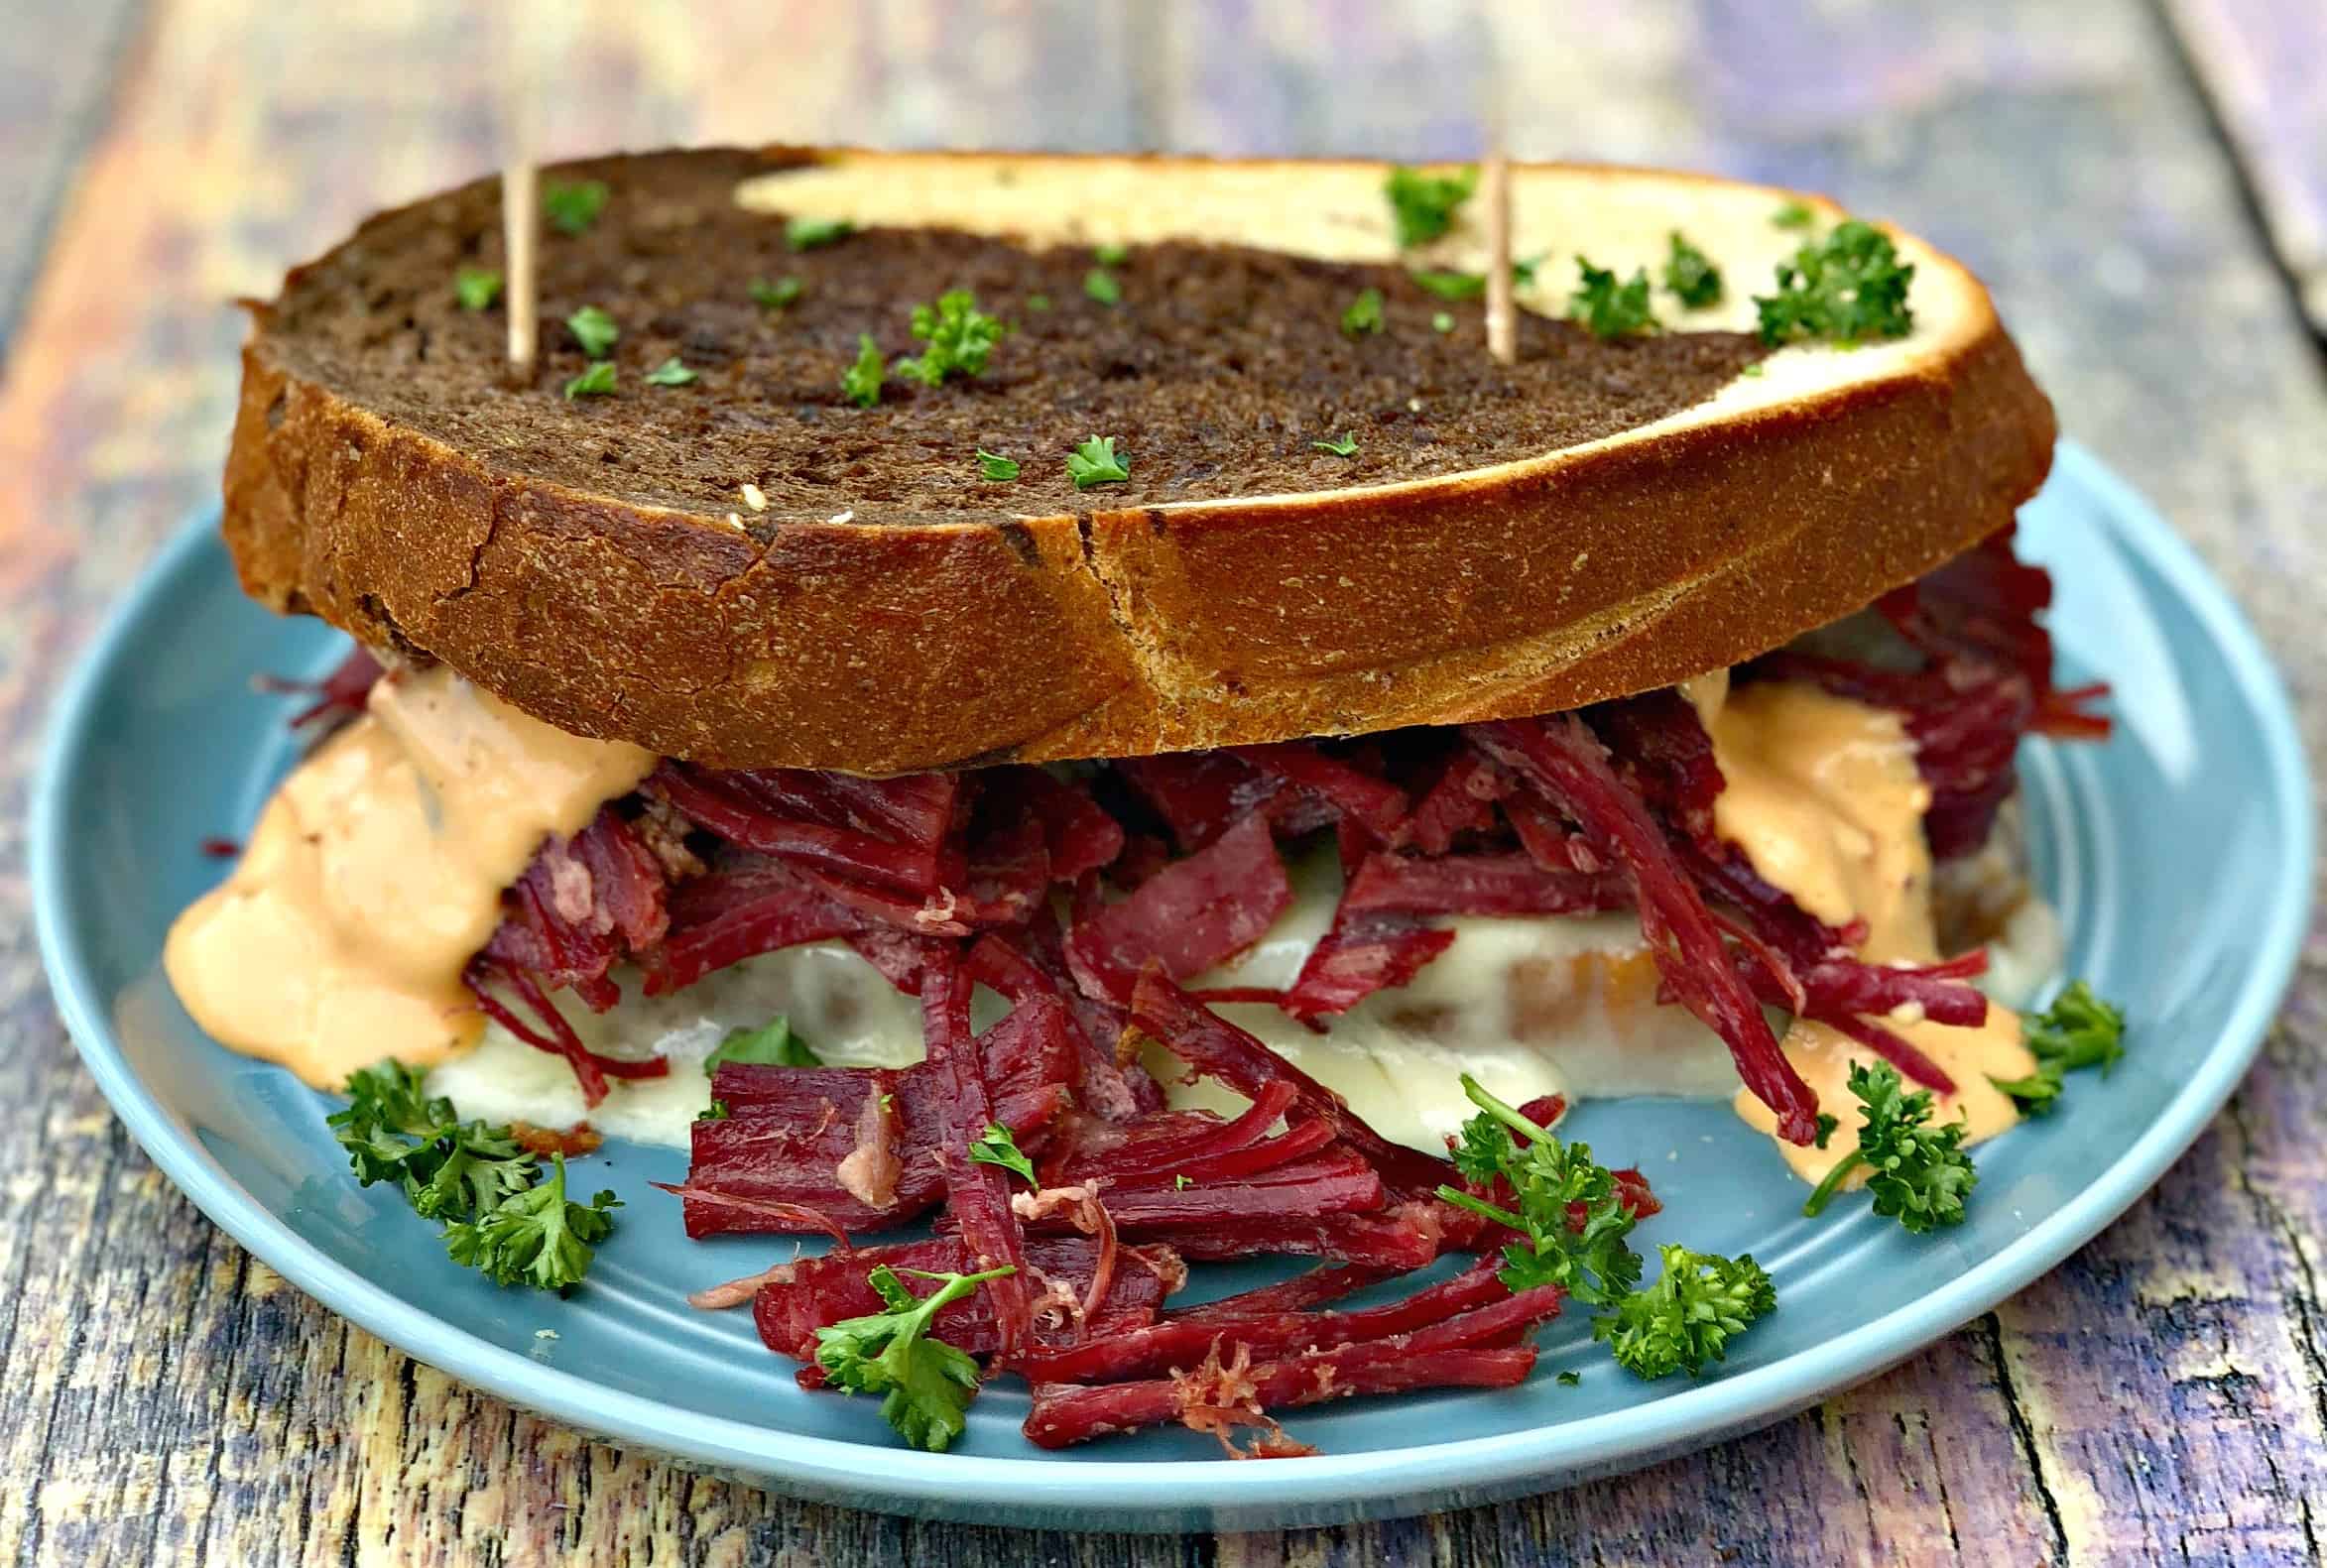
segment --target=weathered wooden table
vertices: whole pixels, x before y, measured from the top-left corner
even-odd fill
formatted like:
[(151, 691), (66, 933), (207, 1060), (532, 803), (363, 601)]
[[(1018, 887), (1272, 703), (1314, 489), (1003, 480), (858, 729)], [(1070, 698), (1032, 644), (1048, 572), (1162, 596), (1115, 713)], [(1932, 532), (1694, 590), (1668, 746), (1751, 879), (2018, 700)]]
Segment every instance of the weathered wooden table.
[[(2052, 1277), (1890, 1375), (1769, 1431), (1625, 1479), (1494, 1509), (1308, 1534), (1146, 1540), (961, 1529), (792, 1504), (598, 1446), (457, 1387), (325, 1314), (209, 1227), (131, 1146), (69, 1051), (38, 973), (13, 808), (0, 869), (0, 1560), (44, 1561), (1047, 1563), (2318, 1561), (2327, 1532), (2326, 952), (2315, 938), (2294, 998), (2245, 1091), (2152, 1195)], [(695, 5), (600, 1), (540, 9), (550, 151), (731, 138), (1466, 156), (1485, 67), (1505, 69), (1518, 151), (1704, 166), (1818, 187), (1932, 234), (1987, 276), (2068, 428), (2135, 479), (2232, 583), (2286, 666), (2317, 758), (2327, 758), (2327, 667), (2316, 603), (2327, 565), (2327, 381), (2297, 302), (2327, 266), (2327, 9), (2279, 0), (1702, 4), (1379, 5), (1334, 0)], [(364, 211), (479, 172), (492, 161), (492, 60), (480, 7), (306, 7), (271, 0), (60, 0), (12, 7), (0, 50), (0, 781), (21, 801), (48, 697), (97, 618), (175, 523), (212, 494), (235, 383), (236, 293), (260, 292)]]

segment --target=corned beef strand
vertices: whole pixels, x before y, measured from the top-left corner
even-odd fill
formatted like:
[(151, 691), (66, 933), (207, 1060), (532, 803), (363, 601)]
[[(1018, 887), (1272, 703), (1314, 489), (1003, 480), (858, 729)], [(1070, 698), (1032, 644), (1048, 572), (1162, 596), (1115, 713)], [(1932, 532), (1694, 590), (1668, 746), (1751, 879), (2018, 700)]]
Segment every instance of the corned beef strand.
[[(1534, 1363), (1534, 1349), (1516, 1343), (1530, 1328), (1558, 1314), (1565, 1295), (1560, 1285), (1543, 1285), (1446, 1316), (1425, 1326), (1376, 1339), (1359, 1338), (1255, 1364), (1252, 1345), (1220, 1335), (1211, 1341), (1209, 1354), (1192, 1371), (1142, 1381), (1088, 1384), (1037, 1383), (1024, 1431), (1036, 1445), (1053, 1448), (1174, 1420), (1214, 1433), (1235, 1453), (1227, 1432), (1236, 1425), (1275, 1428), (1266, 1411), (1350, 1396), (1436, 1387), (1509, 1387), (1523, 1381)], [(1399, 1315), (1386, 1310), (1375, 1321), (1395, 1321)], [(1447, 1289), (1441, 1299), (1455, 1301), (1463, 1293)]]

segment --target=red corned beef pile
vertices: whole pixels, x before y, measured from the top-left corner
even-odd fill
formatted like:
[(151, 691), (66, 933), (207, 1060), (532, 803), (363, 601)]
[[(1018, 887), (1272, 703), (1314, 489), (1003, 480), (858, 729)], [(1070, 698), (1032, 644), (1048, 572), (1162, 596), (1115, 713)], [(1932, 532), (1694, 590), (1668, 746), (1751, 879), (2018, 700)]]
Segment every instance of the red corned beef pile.
[[(1693, 708), (1664, 689), (1568, 714), (1045, 769), (1016, 766), (879, 780), (800, 771), (718, 772), (672, 761), (571, 839), (551, 842), (507, 896), (507, 917), (468, 973), (486, 1011), (531, 1044), (565, 1056), (593, 1105), (613, 1078), (667, 1070), (592, 1054), (549, 999), (562, 989), (601, 1012), (620, 999), (614, 967), (632, 964), (647, 995), (665, 995), (747, 957), (814, 940), (845, 941), (923, 1008), (926, 1061), (902, 1071), (720, 1066), (711, 1089), (727, 1115), (697, 1123), (683, 1202), (687, 1232), (851, 1233), (939, 1212), (936, 1240), (842, 1252), (776, 1271), (754, 1306), (770, 1346), (808, 1359), (817, 1326), (876, 1308), (865, 1274), (875, 1263), (938, 1269), (1017, 1266), (938, 1319), (943, 1337), (1037, 1382), (1030, 1437), (1051, 1445), (1158, 1421), (1267, 1430), (1258, 1452), (1287, 1452), (1264, 1411), (1320, 1395), (1518, 1381), (1532, 1363), (1525, 1328), (1557, 1310), (1556, 1292), (1508, 1295), (1486, 1263), (1387, 1309), (1321, 1313), (1319, 1302), (1459, 1250), (1492, 1249), (1491, 1226), (1434, 1198), (1449, 1163), (1385, 1142), (1320, 1086), (1205, 1005), (1266, 1000), (1313, 1026), (1413, 976), (1453, 941), (1443, 916), (1637, 910), (1669, 1001), (1717, 1031), (1786, 1140), (1811, 1141), (1819, 1106), (1779, 1051), (1764, 1003), (1834, 1025), (1927, 1087), (1952, 1088), (1938, 1068), (1879, 1021), (1904, 1002), (1947, 1024), (1980, 1022), (1979, 953), (1917, 970), (1878, 966), (1761, 878), (1712, 828), (1721, 777)], [(2107, 725), (2082, 706), (2097, 692), (2053, 687), (2049, 639), (2034, 619), (2051, 587), (2001, 536), (1878, 605), (1904, 657), (1877, 663), (1786, 650), (1742, 668), (1737, 679), (1798, 679), (1901, 712), (1934, 796), (1927, 832), (1940, 859), (1978, 849), (2014, 784), (2013, 752), (2023, 734), (2098, 735)], [(1286, 846), (1325, 833), (1337, 847), (1345, 888), (1330, 929), (1286, 991), (1190, 994), (1178, 984), (1252, 945), (1290, 904)], [(1306, 1254), (1332, 1266), (1250, 1299), (1163, 1314), (1184, 1259)], [(1145, 1037), (1254, 1101), (1243, 1117), (1166, 1110), (1133, 1045)], [(965, 1152), (991, 1121), (1007, 1125), (1041, 1174), (1039, 1195)], [(1001, 1024), (973, 1034), (969, 996), (981, 984), (1015, 1004)], [(354, 676), (326, 688), (324, 707), (361, 701)]]

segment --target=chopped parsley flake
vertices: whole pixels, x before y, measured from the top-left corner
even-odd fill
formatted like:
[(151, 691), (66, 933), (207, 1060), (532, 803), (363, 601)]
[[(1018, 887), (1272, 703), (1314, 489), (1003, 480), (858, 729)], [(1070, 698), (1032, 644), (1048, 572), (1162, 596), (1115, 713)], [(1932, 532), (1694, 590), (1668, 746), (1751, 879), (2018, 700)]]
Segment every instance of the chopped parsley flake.
[(1631, 279), (1619, 283), (1614, 272), (1594, 267), (1588, 260), (1579, 256), (1580, 286), (1569, 299), (1570, 317), (1582, 323), (1596, 338), (1607, 340), (1655, 331), (1656, 325), (1650, 304), (1650, 283), (1645, 269), (1637, 269)]
[(1121, 243), (1107, 243), (1096, 246), (1094, 250), (1094, 258), (1102, 267), (1118, 267), (1127, 262), (1130, 255), (1130, 247)]
[(584, 304), (568, 316), (565, 323), (576, 342), (590, 359), (601, 360), (608, 358), (620, 334), (618, 326), (607, 312), (593, 304)]
[(1405, 249), (1422, 245), (1446, 235), (1459, 208), (1475, 191), (1478, 181), (1478, 169), (1471, 165), (1455, 176), (1433, 176), (1406, 166), (1392, 170), (1383, 189), (1390, 204), (1399, 248)]
[(563, 396), (568, 402), (584, 396), (607, 396), (615, 391), (617, 378), (616, 366), (609, 360), (594, 361), (583, 373), (568, 380), (563, 386)]
[(1706, 254), (1691, 244), (1676, 230), (1669, 234), (1669, 249), (1661, 280), (1664, 288), (1690, 309), (1704, 308), (1718, 303), (1724, 296), (1724, 282), (1720, 271)]
[(1782, 229), (1808, 229), (1816, 218), (1813, 210), (1805, 203), (1798, 200), (1790, 200), (1776, 209), (1771, 218), (1773, 226)]
[(1449, 270), (1411, 271), (1408, 278), (1418, 287), (1437, 298), (1453, 303), (1484, 298), (1486, 280), (1483, 274)]
[(1030, 1159), (1017, 1146), (1013, 1134), (1006, 1126), (997, 1122), (989, 1124), (981, 1135), (968, 1146), (968, 1156), (971, 1161), (1000, 1167), (1019, 1175), (1032, 1186), (1040, 1188), (1041, 1182)]
[(578, 235), (587, 231), (595, 222), (608, 202), (610, 190), (602, 181), (551, 181), (544, 183), (541, 193), (541, 203), (545, 217), (552, 228), (565, 235)]
[(804, 292), (804, 283), (797, 276), (787, 276), (772, 282), (765, 279), (754, 279), (749, 286), (749, 294), (754, 303), (765, 309), (775, 310), (784, 308), (796, 302)]
[(787, 1016), (777, 1015), (757, 1029), (738, 1028), (729, 1031), (720, 1042), (704, 1059), (703, 1068), (707, 1074), (723, 1063), (770, 1065), (790, 1067), (817, 1067), (824, 1064), (810, 1046), (791, 1029)]
[(664, 387), (678, 387), (694, 383), (698, 378), (697, 373), (684, 365), (679, 357), (672, 356), (646, 374), (645, 379), (649, 384)]
[(1066, 458), (1066, 470), (1075, 487), (1080, 490), (1103, 484), (1129, 481), (1128, 458), (1117, 455), (1114, 438), (1092, 435)]
[(1041, 313), (1049, 311), (1052, 307), (1052, 302), (1046, 294), (1037, 294), (1029, 297), (1026, 302), (1026, 309), (1032, 313)]
[(455, 297), (461, 308), (474, 312), (481, 312), (491, 307), (500, 297), (504, 286), (504, 275), (498, 270), (469, 266), (457, 267), (454, 277)]
[(1454, 316), (1449, 312), (1441, 310), (1433, 313), (1431, 320), (1431, 325), (1434, 331), (1441, 334), (1451, 333), (1456, 324)]
[[(1409, 280), (1429, 294), (1450, 302), (1461, 302), (1481, 299), (1486, 295), (1486, 274), (1453, 270), (1418, 270), (1409, 272)], [(1513, 282), (1516, 288), (1527, 289), (1534, 286), (1537, 270), (1547, 257), (1541, 255), (1528, 259), (1515, 259), (1512, 264)]]
[(1360, 293), (1345, 310), (1340, 321), (1341, 331), (1354, 338), (1365, 333), (1380, 333), (1385, 329), (1384, 297), (1379, 289), (1367, 288)]
[(1790, 262), (1778, 265), (1776, 295), (1755, 298), (1763, 342), (1771, 345), (1819, 338), (1849, 347), (1868, 340), (1902, 336), (1911, 330), (1912, 315), (1905, 299), (1916, 268), (1900, 262), (1891, 237), (1855, 218), (1839, 225), (1823, 240), (1803, 244)]
[(981, 476), (989, 481), (1013, 481), (1020, 476), (1021, 466), (1016, 460), (1004, 455), (987, 451), (981, 447), (975, 453)]
[(854, 223), (844, 219), (803, 217), (788, 219), (785, 231), (786, 244), (793, 252), (802, 252), (834, 243), (854, 233)]
[(1353, 456), (1359, 451), (1359, 445), (1353, 436), (1346, 433), (1336, 438), (1313, 440), (1310, 444), (1314, 448), (1345, 458)]
[(871, 334), (860, 333), (858, 354), (855, 360), (843, 373), (840, 383), (844, 394), (861, 408), (870, 408), (879, 403), (885, 372), (885, 361)]
[(2043, 1115), (2055, 1108), (2069, 1071), (2097, 1067), (2106, 1073), (2123, 1054), (2124, 1014), (2119, 1009), (2098, 997), (2081, 979), (2067, 988), (2045, 1013), (2025, 1020), (2024, 1041), (2038, 1063), (2036, 1072), (2018, 1080), (1992, 1080), (2000, 1090), (2013, 1098), (2024, 1115)]
[(1087, 297), (1101, 303), (1112, 306), (1118, 304), (1122, 298), (1121, 285), (1113, 274), (1102, 267), (1094, 267), (1087, 272), (1083, 281), (1083, 290)]
[(891, 367), (897, 375), (936, 388), (952, 373), (974, 377), (985, 371), (992, 349), (1009, 330), (1008, 324), (978, 309), (971, 292), (956, 289), (943, 294), (934, 304), (916, 305), (911, 315), (911, 334), (928, 345), (920, 355), (900, 357)]

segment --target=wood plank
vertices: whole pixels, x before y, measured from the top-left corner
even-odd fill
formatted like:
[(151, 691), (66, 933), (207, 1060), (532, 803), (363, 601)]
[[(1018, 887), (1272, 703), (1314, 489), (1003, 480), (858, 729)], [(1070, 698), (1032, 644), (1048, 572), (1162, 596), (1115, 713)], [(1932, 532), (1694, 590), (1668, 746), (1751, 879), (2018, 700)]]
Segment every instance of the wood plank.
[[(0, 1508), (0, 1561), (519, 1561), (1067, 1563), (1594, 1562), (2315, 1560), (2327, 1493), (2320, 1238), (2327, 1235), (2327, 979), (2316, 951), (2263, 1065), (2207, 1139), (2121, 1226), (2003, 1311), (1820, 1409), (1705, 1454), (1541, 1500), (1376, 1526), (1177, 1541), (955, 1529), (792, 1504), (589, 1442), (463, 1389), (331, 1318), (210, 1229), (132, 1147), (64, 1046), (30, 948), (19, 835), (0, 836), (0, 1462), (24, 1506)], [(2311, 650), (2327, 489), (2326, 395), (2270, 262), (2251, 246), (2201, 108), (2137, 0), (2028, 9), (2004, 0), (1699, 9), (1486, 7), (1486, 31), (1350, 3), (961, 8), (933, 3), (643, 6), (602, 0), (551, 12), (551, 148), (768, 137), (1461, 155), (1475, 149), (1470, 88), (1490, 60), (1512, 71), (1515, 148), (1722, 167), (1825, 187), (1958, 247), (1991, 281), (2068, 426), (2130, 472), (2230, 579), (2287, 663), (2317, 758), (2327, 734), (2327, 663)], [(344, 16), (248, 0), (173, 0), (158, 8), (19, 331), (0, 407), (0, 768), (20, 799), (44, 701), (99, 613), (184, 509), (213, 493), (240, 326), (224, 302), (336, 236), (357, 213), (486, 168), (490, 104), (472, 12), (445, 2)]]
[(2165, 12), (2238, 155), (2281, 262), (2298, 287), (2312, 329), (2327, 337), (2327, 95), (2320, 90), (2319, 74), (2327, 65), (2327, 8), (2301, 0), (2165, 0)]
[(112, 86), (142, 14), (137, 0), (88, 0), (84, 3), (21, 8), (0, 31), (0, 210), (10, 217), (0, 229), (0, 363), (4, 363), (14, 325), (52, 235), (53, 223), (90, 146), (105, 121)]

